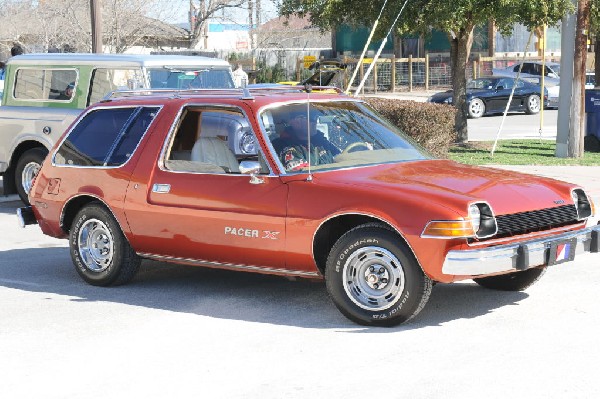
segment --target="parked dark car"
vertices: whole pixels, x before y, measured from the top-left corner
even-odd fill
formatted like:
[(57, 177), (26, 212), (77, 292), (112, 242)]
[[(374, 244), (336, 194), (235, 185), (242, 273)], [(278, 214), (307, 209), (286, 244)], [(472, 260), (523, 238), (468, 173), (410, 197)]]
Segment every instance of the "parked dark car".
[[(540, 111), (541, 103), (540, 97), (541, 89), (539, 85), (534, 84), (520, 80), (515, 82), (515, 78), (505, 77), (482, 77), (484, 78), (473, 79), (467, 83), (467, 104), (468, 116), (471, 118), (478, 118), (486, 114), (502, 113), (504, 111), (513, 87), (516, 83), (516, 86), (509, 111), (523, 111), (529, 114), (535, 114)], [(434, 103), (444, 103), (451, 104), (453, 99), (453, 90), (448, 91), (435, 94), (427, 100)], [(544, 89), (544, 100), (546, 105), (548, 96), (547, 89)]]

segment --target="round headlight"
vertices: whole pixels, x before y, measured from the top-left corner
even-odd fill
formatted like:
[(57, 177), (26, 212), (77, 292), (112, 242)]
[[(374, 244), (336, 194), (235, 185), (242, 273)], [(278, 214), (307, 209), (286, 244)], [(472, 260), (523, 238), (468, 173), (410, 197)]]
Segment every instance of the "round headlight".
[(241, 137), (239, 142), (239, 146), (242, 153), (247, 154), (255, 154), (256, 152), (256, 144), (254, 138), (254, 136), (249, 132), (245, 132)]
[(574, 191), (571, 191), (571, 196), (573, 200), (575, 205), (577, 205), (579, 200), (579, 198), (578, 194), (576, 190), (572, 190)]
[(470, 221), (473, 228), (474, 233), (478, 232), (480, 228), (481, 218), (481, 213), (479, 207), (475, 204), (471, 204), (469, 207), (468, 212)]

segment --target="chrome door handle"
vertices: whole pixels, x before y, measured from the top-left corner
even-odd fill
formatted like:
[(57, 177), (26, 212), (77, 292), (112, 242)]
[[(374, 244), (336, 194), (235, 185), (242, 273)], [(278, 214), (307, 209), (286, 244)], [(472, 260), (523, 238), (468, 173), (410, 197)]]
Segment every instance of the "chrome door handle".
[(157, 193), (169, 193), (171, 188), (170, 184), (154, 184), (152, 188), (152, 192)]

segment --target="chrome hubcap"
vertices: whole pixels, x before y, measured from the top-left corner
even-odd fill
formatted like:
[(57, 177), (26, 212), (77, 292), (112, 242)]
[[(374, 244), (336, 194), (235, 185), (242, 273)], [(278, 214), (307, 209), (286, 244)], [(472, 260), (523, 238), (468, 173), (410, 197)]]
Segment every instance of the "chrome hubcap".
[(86, 267), (90, 270), (96, 272), (102, 272), (108, 268), (113, 256), (113, 238), (107, 226), (102, 222), (96, 219), (90, 219), (84, 223), (79, 232), (78, 237), (78, 251), (81, 259)]
[(480, 116), (483, 112), (483, 104), (481, 101), (477, 100), (473, 100), (470, 104), (470, 110), (472, 115), (476, 116)]
[(31, 162), (26, 164), (22, 172), (21, 177), (22, 186), (25, 193), (29, 193), (32, 186), (33, 180), (37, 175), (41, 167), (41, 165), (35, 162)]
[(540, 107), (540, 102), (538, 97), (537, 96), (533, 96), (529, 98), (529, 109), (534, 112), (535, 112), (539, 111)]
[(390, 252), (383, 248), (370, 246), (357, 250), (349, 256), (344, 266), (343, 275), (343, 285), (347, 295), (359, 307), (372, 311), (384, 310), (392, 306), (399, 300), (404, 289), (405, 278), (401, 262)]

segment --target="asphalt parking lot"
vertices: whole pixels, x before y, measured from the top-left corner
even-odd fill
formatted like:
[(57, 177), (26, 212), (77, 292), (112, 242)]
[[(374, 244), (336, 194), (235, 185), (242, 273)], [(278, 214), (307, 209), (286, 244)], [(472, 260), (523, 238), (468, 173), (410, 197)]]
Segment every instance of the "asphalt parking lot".
[[(436, 284), (427, 307), (413, 322), (391, 329), (359, 327), (343, 317), (328, 299), (323, 283), (173, 265), (146, 260), (132, 284), (114, 288), (93, 287), (84, 283), (73, 269), (66, 242), (43, 236), (37, 226), (19, 229), (14, 213), (20, 203), (9, 198), (0, 203), (0, 348), (0, 397), (5, 398), (308, 398), (354, 398), (377, 397), (400, 398), (591, 398), (600, 396), (597, 380), (600, 358), (600, 302), (598, 298), (600, 272), (598, 256), (579, 257), (574, 263), (551, 267), (543, 278), (526, 292), (499, 292), (486, 290), (469, 281), (448, 285)], [(600, 192), (597, 169), (535, 169), (536, 174), (565, 175), (591, 184), (595, 199)]]

